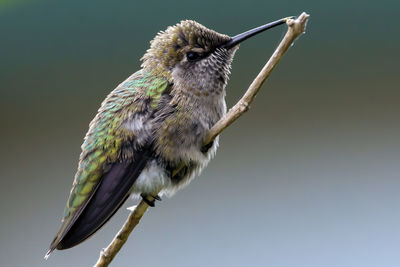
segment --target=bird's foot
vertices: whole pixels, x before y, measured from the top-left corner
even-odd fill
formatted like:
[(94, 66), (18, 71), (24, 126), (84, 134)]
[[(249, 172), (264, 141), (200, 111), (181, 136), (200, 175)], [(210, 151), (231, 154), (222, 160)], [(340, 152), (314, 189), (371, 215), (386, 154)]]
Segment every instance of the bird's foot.
[(150, 206), (150, 207), (154, 207), (155, 206), (155, 202), (156, 200), (161, 201), (161, 199), (158, 195), (154, 196), (152, 196), (142, 193), (141, 196), (144, 202)]

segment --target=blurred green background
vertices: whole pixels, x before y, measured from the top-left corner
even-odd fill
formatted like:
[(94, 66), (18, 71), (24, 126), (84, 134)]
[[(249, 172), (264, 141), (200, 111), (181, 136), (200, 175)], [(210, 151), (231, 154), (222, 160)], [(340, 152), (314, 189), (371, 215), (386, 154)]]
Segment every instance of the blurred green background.
[[(203, 174), (171, 199), (165, 199), (147, 213), (111, 266), (386, 266), (400, 266), (400, 166), (399, 117), (400, 113), (399, 72), (399, 1), (224, 1), (68, 1), (64, 0), (4, 1), (0, 2), (0, 109), (1, 113), (0, 260), (0, 266), (93, 266), (101, 248), (107, 245), (128, 215), (125, 207), (135, 203), (131, 199), (103, 229), (88, 241), (70, 250), (56, 252), (45, 262), (43, 257), (60, 223), (61, 214), (72, 183), (83, 137), (102, 100), (114, 87), (139, 68), (140, 58), (157, 32), (184, 19), (193, 19), (219, 32), (233, 35), (279, 18), (307, 11), (311, 16), (307, 31), (287, 53), (259, 94), (250, 111), (223, 133), (218, 154)], [(236, 55), (227, 92), (228, 107), (235, 103), (264, 64), (285, 32), (283, 25), (246, 41)]]

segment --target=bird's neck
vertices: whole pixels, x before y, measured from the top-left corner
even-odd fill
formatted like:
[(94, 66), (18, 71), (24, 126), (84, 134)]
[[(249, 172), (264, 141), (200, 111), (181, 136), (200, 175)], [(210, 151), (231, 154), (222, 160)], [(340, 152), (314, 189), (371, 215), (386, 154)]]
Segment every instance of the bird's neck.
[(171, 93), (172, 97), (171, 104), (176, 106), (180, 110), (189, 114), (194, 114), (203, 121), (211, 128), (226, 112), (225, 93), (217, 94), (205, 94), (200, 90), (196, 91), (184, 90), (174, 85)]

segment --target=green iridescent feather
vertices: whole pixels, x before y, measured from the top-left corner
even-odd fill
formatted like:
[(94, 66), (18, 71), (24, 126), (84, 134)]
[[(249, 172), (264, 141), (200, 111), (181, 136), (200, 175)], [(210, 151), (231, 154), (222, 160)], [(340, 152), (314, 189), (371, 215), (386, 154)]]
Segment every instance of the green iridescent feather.
[(121, 84), (109, 94), (102, 104), (97, 115), (91, 123), (83, 144), (78, 168), (72, 188), (63, 214), (62, 225), (52, 244), (56, 246), (68, 230), (79, 215), (96, 189), (107, 166), (118, 160), (121, 155), (121, 147), (126, 141), (135, 142), (134, 132), (126, 129), (124, 123), (129, 119), (135, 116), (136, 113), (143, 113), (150, 112), (157, 107), (161, 95), (169, 85), (167, 80), (142, 71), (138, 71)]

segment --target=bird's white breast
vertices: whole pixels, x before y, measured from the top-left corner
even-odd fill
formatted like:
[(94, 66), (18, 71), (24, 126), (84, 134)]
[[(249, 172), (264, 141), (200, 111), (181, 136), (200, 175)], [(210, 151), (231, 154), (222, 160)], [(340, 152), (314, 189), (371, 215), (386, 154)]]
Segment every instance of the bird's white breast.
[(170, 186), (171, 181), (166, 174), (165, 169), (161, 166), (154, 160), (149, 162), (138, 177), (133, 186), (131, 192), (135, 196), (139, 196), (141, 193), (153, 195), (157, 195), (158, 192), (164, 188)]

